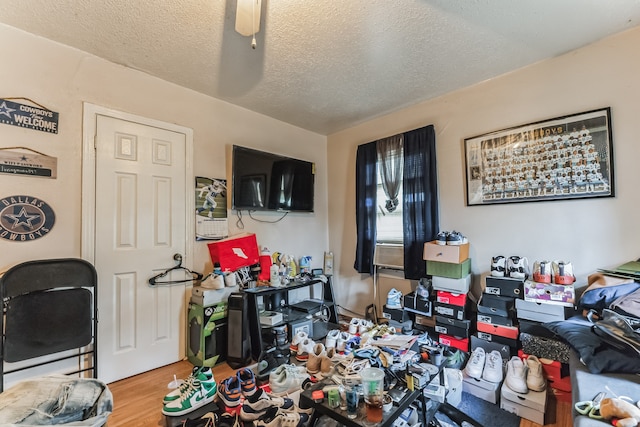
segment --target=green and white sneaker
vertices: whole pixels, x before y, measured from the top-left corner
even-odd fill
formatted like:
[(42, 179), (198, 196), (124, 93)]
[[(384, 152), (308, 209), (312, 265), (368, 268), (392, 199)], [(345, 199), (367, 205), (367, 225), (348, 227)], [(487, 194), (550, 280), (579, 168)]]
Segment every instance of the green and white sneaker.
[(190, 386), (181, 394), (179, 398), (163, 405), (162, 414), (169, 416), (180, 416), (188, 413), (213, 401), (215, 397), (217, 389), (217, 385), (215, 382), (211, 383), (201, 383), (198, 379), (194, 379), (190, 384)]
[(192, 383), (195, 379), (199, 380), (201, 384), (204, 383), (211, 383), (216, 384), (212, 371), (210, 367), (197, 367), (197, 366), (193, 368), (192, 372), (184, 381), (180, 386), (171, 392), (166, 395), (163, 399), (163, 404), (166, 404), (170, 402), (178, 399), (181, 397), (182, 393), (189, 389)]

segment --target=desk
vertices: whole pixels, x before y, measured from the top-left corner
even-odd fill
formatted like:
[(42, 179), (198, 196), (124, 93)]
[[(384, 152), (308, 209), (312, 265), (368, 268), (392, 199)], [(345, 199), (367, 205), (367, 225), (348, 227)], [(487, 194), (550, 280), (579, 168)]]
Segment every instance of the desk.
[(319, 414), (326, 415), (344, 425), (348, 427), (358, 427), (370, 425), (376, 425), (376, 427), (391, 427), (396, 419), (401, 415), (404, 410), (417, 400), (420, 404), (421, 421), (423, 426), (427, 426), (428, 421), (432, 418), (437, 409), (437, 405), (427, 411), (423, 410), (426, 406), (429, 399), (425, 397), (422, 390), (406, 391), (405, 395), (397, 402), (394, 401), (393, 408), (387, 412), (383, 412), (383, 417), (381, 423), (371, 423), (366, 420), (366, 409), (364, 401), (361, 399), (358, 406), (358, 414), (356, 418), (352, 419), (348, 418), (346, 411), (339, 408), (330, 408), (326, 396), (321, 403), (316, 403), (311, 396), (312, 392), (328, 385), (336, 385), (331, 381), (325, 379), (303, 391), (300, 396), (300, 402), (302, 407), (307, 407), (314, 408), (314, 415), (309, 425), (313, 425)]

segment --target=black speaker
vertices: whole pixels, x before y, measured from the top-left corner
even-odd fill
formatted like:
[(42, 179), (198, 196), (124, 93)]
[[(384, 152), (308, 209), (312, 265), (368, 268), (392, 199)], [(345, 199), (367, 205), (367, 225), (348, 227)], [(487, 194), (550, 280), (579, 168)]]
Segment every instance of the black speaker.
[(231, 293), (228, 299), (227, 338), (227, 363), (231, 368), (236, 369), (246, 366), (251, 362), (251, 355), (250, 336), (248, 330), (248, 317), (247, 298), (244, 293), (237, 292)]

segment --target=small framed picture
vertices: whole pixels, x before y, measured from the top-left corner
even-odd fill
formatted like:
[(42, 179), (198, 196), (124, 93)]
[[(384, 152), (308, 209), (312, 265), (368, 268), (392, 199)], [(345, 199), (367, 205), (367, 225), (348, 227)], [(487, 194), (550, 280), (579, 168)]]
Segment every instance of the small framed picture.
[(467, 206), (480, 205), (614, 196), (614, 170), (610, 107), (527, 124), (464, 139)]

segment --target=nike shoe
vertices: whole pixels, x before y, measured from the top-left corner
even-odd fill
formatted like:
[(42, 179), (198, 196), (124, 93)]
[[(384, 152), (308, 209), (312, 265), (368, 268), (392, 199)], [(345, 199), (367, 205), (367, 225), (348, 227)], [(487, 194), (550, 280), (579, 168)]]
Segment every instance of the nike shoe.
[(525, 394), (528, 393), (527, 379), (527, 370), (522, 360), (517, 356), (513, 356), (507, 363), (507, 372), (505, 380), (505, 384), (512, 390), (517, 393)]
[(533, 355), (529, 355), (526, 360), (527, 369), (526, 384), (528, 389), (534, 391), (540, 392), (546, 390), (546, 381), (544, 377), (541, 363), (537, 357)]
[(447, 239), (449, 234), (450, 233), (446, 231), (442, 231), (438, 233), (436, 239), (436, 243), (439, 245), (446, 245), (447, 243)]
[(298, 346), (298, 350), (296, 354), (296, 360), (302, 362), (306, 362), (309, 358), (309, 354), (313, 351), (315, 343), (312, 339), (307, 338), (301, 342)]
[(448, 245), (462, 245), (468, 243), (468, 239), (461, 233), (456, 231), (452, 231), (452, 232), (448, 234), (446, 241), (447, 246)]
[(163, 405), (162, 412), (164, 415), (171, 416), (180, 416), (188, 413), (213, 401), (216, 395), (216, 389), (217, 387), (215, 383), (210, 383), (202, 384), (199, 380), (195, 379), (191, 383), (190, 387), (182, 394), (179, 399), (174, 400)]
[(510, 256), (507, 260), (507, 269), (508, 277), (516, 278), (521, 279), (527, 279), (529, 271), (528, 268), (528, 261), (526, 257), (514, 256)]
[(339, 335), (336, 341), (336, 350), (339, 352), (343, 352), (346, 350), (347, 342), (351, 339), (352, 335), (349, 333), (342, 331)]
[(240, 383), (242, 393), (245, 397), (249, 397), (253, 395), (257, 392), (257, 388), (256, 383), (254, 372), (250, 369), (245, 367), (246, 368), (239, 369), (237, 372), (238, 379)]
[(553, 261), (553, 267), (554, 283), (564, 285), (570, 285), (574, 283), (576, 279), (573, 273), (573, 268), (571, 262), (559, 261)]
[(254, 422), (255, 427), (303, 427), (308, 422), (310, 417), (308, 412), (302, 412), (308, 410), (301, 410), (294, 412), (289, 412), (283, 411), (276, 407), (272, 407), (267, 409), (263, 417)]
[(340, 334), (340, 330), (336, 329), (329, 331), (325, 340), (325, 347), (326, 349), (335, 348), (337, 344), (337, 340)]
[(498, 383), (502, 382), (503, 378), (503, 360), (501, 355), (498, 351), (494, 350), (487, 354), (486, 356), (484, 369), (482, 374), (482, 378), (489, 382)]
[(479, 379), (481, 378), (485, 364), (486, 355), (484, 350), (482, 347), (478, 347), (474, 349), (468, 362), (465, 368), (465, 371), (469, 377)]
[(292, 354), (295, 355), (297, 352), (299, 343), (308, 338), (308, 334), (304, 331), (300, 331), (296, 333), (292, 339), (289, 347)]
[(163, 404), (179, 399), (183, 392), (190, 388), (192, 382), (197, 379), (202, 383), (216, 383), (212, 371), (210, 367), (194, 367), (191, 374), (186, 378), (180, 386), (171, 392), (166, 395), (163, 399)]
[(534, 263), (533, 276), (533, 280), (538, 283), (551, 283), (552, 279), (552, 265), (550, 261), (537, 261)]
[(388, 293), (387, 298), (386, 306), (387, 308), (398, 309), (402, 309), (401, 298), (402, 300), (402, 293), (393, 287)]
[(197, 419), (190, 419), (188, 418), (183, 421), (181, 427), (218, 427), (218, 422), (219, 418), (217, 414), (212, 412), (209, 412)]
[(491, 276), (496, 277), (504, 277), (506, 272), (506, 259), (503, 255), (499, 255), (492, 258), (491, 263)]
[(269, 376), (269, 384), (272, 394), (276, 396), (285, 396), (299, 391), (304, 388), (307, 384), (310, 384), (310, 377), (304, 366), (298, 366), (290, 364), (283, 364), (271, 372)]
[(362, 319), (356, 318), (352, 318), (350, 321), (348, 330), (349, 334), (354, 335), (358, 333), (358, 328), (360, 324), (360, 320)]
[(237, 374), (229, 377), (221, 381), (218, 387), (217, 395), (220, 401), (228, 408), (233, 408), (238, 406), (241, 404), (242, 392), (241, 383), (239, 379)]
[(295, 406), (293, 400), (288, 398), (269, 395), (268, 393), (263, 393), (263, 396), (253, 403), (248, 399), (243, 402), (239, 417), (244, 421), (254, 421), (264, 417), (267, 411), (274, 407), (282, 411), (290, 412), (295, 411)]

